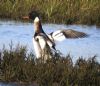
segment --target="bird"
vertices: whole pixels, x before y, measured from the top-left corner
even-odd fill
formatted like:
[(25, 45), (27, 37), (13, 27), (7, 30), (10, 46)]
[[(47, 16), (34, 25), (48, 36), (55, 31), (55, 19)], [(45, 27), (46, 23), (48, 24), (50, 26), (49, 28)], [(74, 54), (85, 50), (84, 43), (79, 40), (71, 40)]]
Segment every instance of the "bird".
[(87, 33), (77, 31), (72, 29), (62, 29), (52, 32), (48, 34), (45, 33), (42, 27), (41, 21), (39, 15), (36, 11), (31, 11), (28, 16), (21, 17), (24, 19), (29, 19), (33, 20), (34, 28), (34, 32), (35, 32), (33, 37), (33, 41), (34, 49), (36, 56), (36, 58), (40, 58), (45, 55), (43, 54), (45, 49), (48, 48), (46, 49), (53, 50), (55, 53), (57, 51), (55, 47), (56, 47), (56, 43), (54, 42), (58, 41), (62, 41), (66, 39), (72, 39), (73, 38), (74, 39), (79, 38), (83, 38), (89, 35), (85, 34)]
[(47, 59), (47, 57), (44, 58), (45, 50), (47, 47), (54, 50), (55, 51), (56, 51), (55, 44), (48, 36), (44, 31), (42, 28), (42, 27), (39, 17), (36, 17), (34, 20), (34, 29), (35, 33), (33, 38), (33, 42), (34, 48), (36, 55), (37, 58), (39, 58), (43, 57), (43, 59)]

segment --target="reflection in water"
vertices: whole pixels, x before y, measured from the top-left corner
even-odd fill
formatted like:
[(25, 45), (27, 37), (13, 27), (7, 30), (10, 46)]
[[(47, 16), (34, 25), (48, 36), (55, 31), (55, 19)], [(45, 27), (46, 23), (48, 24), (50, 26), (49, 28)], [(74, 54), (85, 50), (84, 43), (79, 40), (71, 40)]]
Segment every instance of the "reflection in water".
[[(46, 33), (51, 33), (49, 32), (55, 31), (61, 29), (71, 29), (84, 32), (90, 35), (88, 36), (90, 37), (85, 38), (75, 39), (68, 39), (62, 42), (58, 42), (56, 47), (57, 47), (58, 51), (59, 50), (65, 55), (70, 53), (73, 58), (73, 61), (76, 61), (79, 57), (83, 56), (84, 58), (88, 59), (88, 57), (96, 55), (98, 56), (97, 59), (100, 63), (100, 51), (99, 53), (100, 47), (100, 28), (97, 29), (96, 26), (92, 26), (78, 25), (66, 25), (60, 24), (62, 25), (52, 24), (43, 24), (43, 28)], [(34, 28), (32, 23), (22, 23), (10, 21), (6, 22), (4, 21), (0, 21), (0, 49), (2, 49), (4, 43), (7, 48), (12, 39), (14, 45), (17, 45), (15, 44), (20, 43), (22, 45), (27, 45), (30, 50), (32, 49), (33, 51), (32, 37), (34, 33)]]

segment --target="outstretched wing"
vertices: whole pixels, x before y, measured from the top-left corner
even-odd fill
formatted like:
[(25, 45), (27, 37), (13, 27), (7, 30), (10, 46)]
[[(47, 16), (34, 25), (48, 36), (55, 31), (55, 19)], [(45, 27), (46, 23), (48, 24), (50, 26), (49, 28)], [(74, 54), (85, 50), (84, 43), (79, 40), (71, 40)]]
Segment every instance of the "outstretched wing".
[(66, 29), (68, 30), (60, 30), (50, 33), (48, 36), (51, 40), (56, 41), (62, 41), (68, 38), (72, 39), (70, 38), (72, 38), (76, 39), (74, 38), (83, 38), (87, 36), (87, 34), (83, 32), (76, 31), (71, 29)]
[(83, 32), (76, 31), (71, 29), (67, 29), (69, 30), (62, 30), (62, 32), (65, 36), (67, 38), (83, 38), (87, 36), (87, 34)]

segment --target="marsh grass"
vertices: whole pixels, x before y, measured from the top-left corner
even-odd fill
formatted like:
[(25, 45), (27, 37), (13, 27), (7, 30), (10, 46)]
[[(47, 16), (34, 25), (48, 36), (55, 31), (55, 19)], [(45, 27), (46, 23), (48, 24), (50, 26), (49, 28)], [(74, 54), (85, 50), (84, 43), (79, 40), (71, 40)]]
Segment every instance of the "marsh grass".
[(2, 48), (4, 49), (0, 50), (0, 81), (11, 82), (17, 82), (34, 83), (38, 83), (39, 85), (40, 86), (100, 86), (100, 63), (96, 61), (96, 57), (91, 57), (87, 60), (83, 59), (84, 58), (79, 58), (74, 64), (70, 55), (68, 55), (65, 57), (64, 57), (58, 53), (52, 54), (52, 58), (48, 59), (45, 63), (41, 61), (41, 62), (37, 59), (36, 59), (34, 54), (32, 52), (28, 53), (27, 54), (27, 50), (26, 46), (22, 46), (18, 45), (15, 47), (14, 48), (11, 44), (10, 47), (10, 49)]
[(75, 24), (89, 24), (89, 25), (93, 24), (100, 25), (100, 0), (62, 0), (64, 1), (60, 0), (0, 0), (0, 18), (7, 18), (18, 19), (16, 20), (21, 19), (22, 16), (26, 15), (31, 11), (33, 10), (38, 11), (43, 21), (45, 21), (55, 23), (60, 23), (73, 24), (77, 23)]

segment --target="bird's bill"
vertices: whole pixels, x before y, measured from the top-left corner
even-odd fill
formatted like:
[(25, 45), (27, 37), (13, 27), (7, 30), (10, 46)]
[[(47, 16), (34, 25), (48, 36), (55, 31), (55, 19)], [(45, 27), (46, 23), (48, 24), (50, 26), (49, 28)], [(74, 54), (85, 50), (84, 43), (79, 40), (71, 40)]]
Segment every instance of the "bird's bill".
[(26, 19), (29, 20), (29, 16), (23, 16), (22, 19)]

